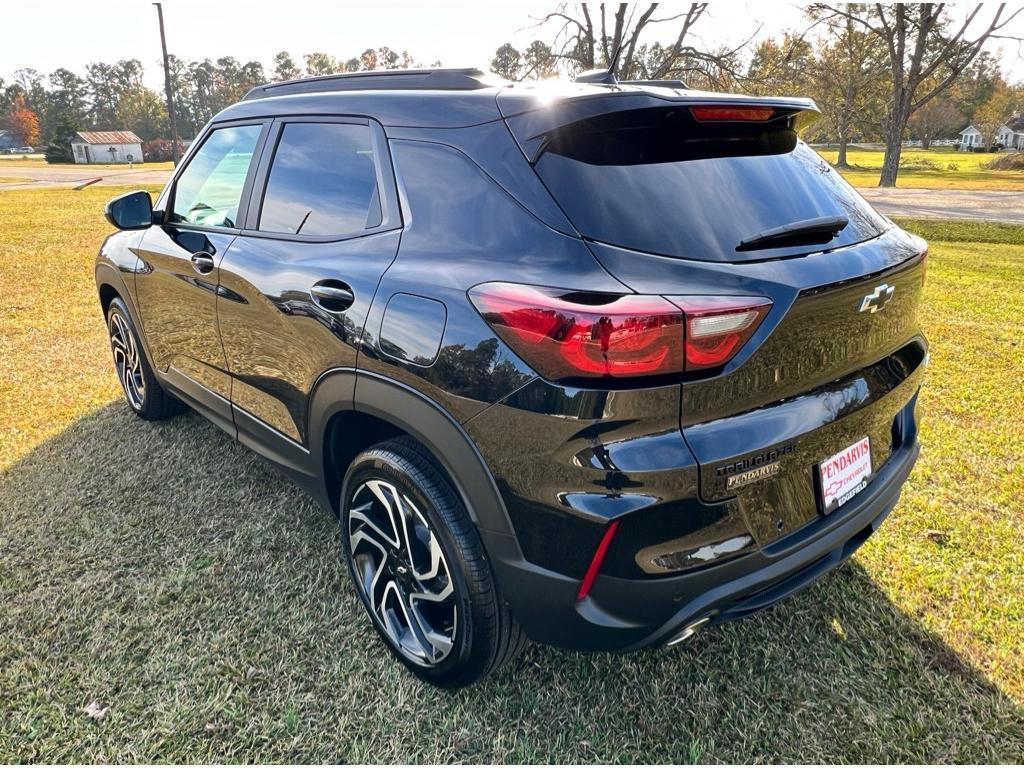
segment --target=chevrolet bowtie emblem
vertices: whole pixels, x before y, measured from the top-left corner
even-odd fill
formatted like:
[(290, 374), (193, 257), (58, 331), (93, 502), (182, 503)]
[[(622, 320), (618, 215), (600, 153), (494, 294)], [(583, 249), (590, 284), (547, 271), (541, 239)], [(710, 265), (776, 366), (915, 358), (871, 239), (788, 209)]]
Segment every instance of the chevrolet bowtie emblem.
[(896, 288), (892, 286), (884, 283), (874, 288), (873, 292), (864, 296), (859, 311), (874, 313), (882, 309), (892, 298)]

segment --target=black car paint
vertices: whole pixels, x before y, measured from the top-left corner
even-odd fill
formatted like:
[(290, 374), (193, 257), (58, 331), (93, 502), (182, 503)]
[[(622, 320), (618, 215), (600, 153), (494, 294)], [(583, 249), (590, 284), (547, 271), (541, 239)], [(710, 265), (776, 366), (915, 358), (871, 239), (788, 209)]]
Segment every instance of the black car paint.
[[(663, 641), (697, 618), (732, 619), (790, 593), (848, 557), (889, 512), (917, 455), (916, 398), (927, 350), (910, 305), (884, 313), (865, 331), (887, 333), (884, 353), (845, 348), (805, 369), (785, 368), (771, 340), (798, 302), (815, 297), (847, 314), (849, 302), (883, 279), (920, 280), (920, 243), (894, 228), (870, 242), (802, 256), (734, 264), (686, 262), (582, 240), (528, 164), (533, 122), (545, 120), (532, 93), (508, 89), (495, 93), (363, 92), (300, 95), (240, 102), (213, 119), (202, 135), (221, 125), (257, 121), (265, 126), (243, 197), (237, 230), (163, 223), (171, 184), (158, 200), (151, 229), (116, 233), (103, 244), (95, 272), (104, 303), (116, 292), (126, 301), (162, 383), (256, 452), (274, 461), (326, 506), (336, 510), (340, 483), (337, 444), (362, 440), (359, 416), (370, 416), (418, 438), (440, 460), (474, 518), (506, 598), (526, 632), (536, 640), (588, 649), (623, 649)], [(752, 339), (721, 371), (641, 388), (579, 388), (546, 383), (502, 343), (465, 297), (469, 287), (494, 280), (607, 292), (676, 294), (707, 292), (769, 297), (773, 309)], [(365, 120), (379, 132), (384, 224), (372, 233), (340, 239), (275, 236), (253, 231), (276, 132), (286, 120)], [(871, 486), (833, 516), (816, 514), (810, 475), (814, 464), (864, 433), (885, 444)], [(778, 479), (725, 494), (715, 468), (784, 447)], [(587, 86), (565, 96), (566, 110), (616, 109), (662, 97)], [(577, 602), (575, 589), (609, 520), (622, 521), (591, 595)], [(310, 289), (324, 279), (349, 288), (355, 301), (342, 312), (324, 309)], [(216, 268), (201, 275), (189, 260), (197, 250), (212, 254)], [(425, 311), (429, 319), (414, 345), (409, 334)], [(714, 555), (716, 545), (746, 536), (740, 546)], [(800, 344), (792, 337), (782, 344), (798, 357)], [(694, 553), (711, 547), (712, 557), (693, 561)]]

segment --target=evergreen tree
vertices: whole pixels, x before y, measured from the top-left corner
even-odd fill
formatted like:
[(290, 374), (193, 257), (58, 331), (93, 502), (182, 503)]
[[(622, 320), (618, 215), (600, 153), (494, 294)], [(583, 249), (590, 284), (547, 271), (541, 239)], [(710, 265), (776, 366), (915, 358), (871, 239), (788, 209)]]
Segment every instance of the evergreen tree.
[(73, 163), (74, 159), (71, 144), (75, 137), (78, 126), (70, 116), (65, 115), (59, 121), (56, 127), (52, 138), (45, 150), (45, 158), (48, 163)]

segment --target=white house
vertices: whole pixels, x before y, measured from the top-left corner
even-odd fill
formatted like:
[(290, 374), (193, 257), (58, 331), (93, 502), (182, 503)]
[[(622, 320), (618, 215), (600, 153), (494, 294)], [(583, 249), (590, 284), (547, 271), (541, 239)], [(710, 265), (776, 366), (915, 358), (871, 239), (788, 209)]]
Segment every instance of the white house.
[(131, 131), (79, 131), (71, 144), (74, 157), (76, 163), (116, 163), (143, 162), (142, 140)]
[[(1005, 148), (1016, 149), (1024, 149), (1024, 116), (1015, 116), (1000, 127), (995, 141)], [(981, 133), (974, 125), (970, 125), (960, 133), (960, 150), (969, 150), (975, 147), (983, 146), (984, 139)]]

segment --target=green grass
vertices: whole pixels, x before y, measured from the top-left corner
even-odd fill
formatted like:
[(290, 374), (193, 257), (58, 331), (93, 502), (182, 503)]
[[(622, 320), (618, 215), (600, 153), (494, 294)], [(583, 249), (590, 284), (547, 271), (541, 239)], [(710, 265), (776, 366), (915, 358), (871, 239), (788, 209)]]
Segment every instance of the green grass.
[[(897, 180), (897, 187), (916, 188), (1014, 190), (1024, 191), (1024, 171), (1014, 170), (991, 170), (980, 167), (997, 156), (990, 153), (961, 152), (947, 147), (926, 149), (904, 148), (901, 154), (901, 167)], [(849, 148), (847, 161), (851, 168), (841, 170), (842, 175), (853, 185), (859, 187), (877, 187), (884, 155), (881, 149)], [(837, 150), (820, 148), (816, 151), (833, 164), (837, 158)]]
[[(1024, 754), (1024, 560), (1021, 556), (1024, 430), (1021, 270), (1024, 266), (1024, 231), (981, 223), (907, 222), (932, 240), (923, 320), (932, 343), (932, 364), (921, 400), (923, 453), (897, 509), (850, 564), (767, 613), (707, 631), (682, 648), (620, 656), (531, 647), (520, 661), (472, 690), (444, 694), (420, 684), (389, 658), (361, 614), (338, 555), (336, 521), (267, 465), (194, 414), (152, 425), (133, 418), (119, 399), (92, 281), (92, 260), (106, 228), (101, 204), (119, 189), (7, 191), (0, 201), (0, 606), (0, 761), (124, 762), (569, 761), (1019, 762)], [(93, 701), (110, 709), (99, 722), (83, 713)]]
[(914, 219), (897, 217), (896, 221), (903, 227), (929, 240), (948, 242), (998, 244), (1022, 246), (1022, 229), (1020, 225), (990, 221), (974, 220), (957, 220), (922, 218)]

